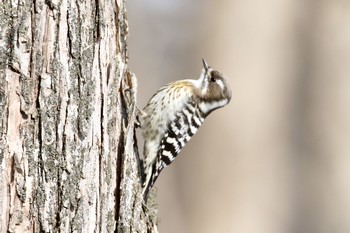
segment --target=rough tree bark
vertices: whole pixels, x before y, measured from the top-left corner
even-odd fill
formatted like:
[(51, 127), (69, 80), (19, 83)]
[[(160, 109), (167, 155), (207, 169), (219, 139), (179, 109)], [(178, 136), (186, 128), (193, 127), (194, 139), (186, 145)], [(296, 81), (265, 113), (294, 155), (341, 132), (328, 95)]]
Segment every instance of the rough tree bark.
[[(127, 46), (126, 41), (128, 29), (126, 17), (125, 1), (120, 0), (94, 1), (41, 0), (31, 1), (5, 0), (0, 3), (0, 160), (0, 232), (156, 232), (157, 219), (150, 209), (142, 206), (142, 197), (140, 190), (136, 140), (134, 139), (135, 111), (136, 79), (127, 69)], [(126, 92), (129, 98), (124, 98)]]

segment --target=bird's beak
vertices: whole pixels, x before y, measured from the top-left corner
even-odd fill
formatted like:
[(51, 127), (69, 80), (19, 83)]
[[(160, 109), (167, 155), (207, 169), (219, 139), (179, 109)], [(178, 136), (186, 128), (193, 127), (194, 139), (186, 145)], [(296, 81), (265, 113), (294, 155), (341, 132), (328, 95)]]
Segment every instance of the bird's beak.
[(203, 66), (205, 70), (208, 70), (209, 67), (206, 61), (202, 58)]

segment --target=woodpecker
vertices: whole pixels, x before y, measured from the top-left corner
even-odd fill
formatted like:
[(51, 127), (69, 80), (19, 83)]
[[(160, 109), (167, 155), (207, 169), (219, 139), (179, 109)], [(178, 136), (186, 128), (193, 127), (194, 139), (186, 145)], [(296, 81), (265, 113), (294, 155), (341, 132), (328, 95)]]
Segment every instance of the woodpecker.
[(167, 167), (175, 158), (180, 152), (185, 145), (197, 131), (202, 124), (204, 120), (211, 112), (228, 104), (231, 98), (231, 89), (223, 74), (209, 66), (203, 58), (203, 68), (197, 80), (189, 79), (181, 80), (170, 83), (162, 88), (153, 95), (144, 109), (140, 119), (142, 132), (145, 141), (144, 146), (144, 166), (143, 195), (146, 202), (148, 194), (163, 168)]

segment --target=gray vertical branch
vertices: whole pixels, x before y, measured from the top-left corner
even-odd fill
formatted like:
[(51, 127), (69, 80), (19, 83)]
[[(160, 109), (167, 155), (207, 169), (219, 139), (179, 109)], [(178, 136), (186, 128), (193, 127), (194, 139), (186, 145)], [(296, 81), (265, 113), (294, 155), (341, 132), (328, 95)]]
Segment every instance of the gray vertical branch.
[[(135, 103), (129, 102), (123, 104), (124, 89), (132, 89), (131, 98), (136, 96), (136, 78), (128, 74), (127, 63), (127, 47), (126, 43), (127, 29), (125, 2), (121, 0), (113, 1), (8, 1), (0, 3), (0, 51), (1, 57), (0, 76), (0, 232), (127, 232), (156, 232), (156, 219), (151, 217), (142, 205), (139, 190), (139, 175), (137, 169), (137, 148), (134, 141)], [(132, 79), (134, 84), (122, 81)]]

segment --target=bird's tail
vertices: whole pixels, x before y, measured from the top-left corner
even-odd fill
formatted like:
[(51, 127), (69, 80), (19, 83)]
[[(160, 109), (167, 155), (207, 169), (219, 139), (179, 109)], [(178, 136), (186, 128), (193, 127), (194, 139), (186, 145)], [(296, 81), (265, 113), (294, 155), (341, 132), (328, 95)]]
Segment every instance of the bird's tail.
[(147, 200), (149, 193), (157, 179), (163, 167), (164, 166), (159, 166), (160, 161), (157, 160), (157, 162), (153, 164), (150, 168), (145, 170), (146, 174), (145, 175), (145, 179), (143, 183), (143, 193), (144, 201), (147, 202)]

